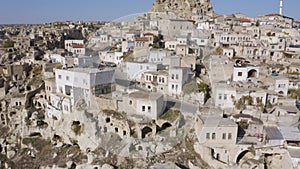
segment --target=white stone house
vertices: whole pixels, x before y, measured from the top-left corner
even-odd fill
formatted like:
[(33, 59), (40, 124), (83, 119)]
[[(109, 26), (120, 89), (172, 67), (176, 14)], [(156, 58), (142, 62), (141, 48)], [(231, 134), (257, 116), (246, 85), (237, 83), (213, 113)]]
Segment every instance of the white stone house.
[(66, 61), (65, 57), (62, 56), (58, 54), (51, 54), (49, 57), (49, 58), (52, 62), (61, 63), (63, 65), (67, 64), (66, 63)]
[(104, 33), (105, 34), (101, 34), (97, 36), (91, 38), (90, 43), (94, 44), (107, 43), (109, 42), (109, 35)]
[(170, 50), (175, 51), (177, 46), (179, 43), (178, 41), (174, 40), (167, 40), (165, 43), (165, 49), (166, 49)]
[(155, 71), (145, 72), (142, 76), (141, 83), (143, 87), (150, 91), (164, 93), (162, 94), (167, 94), (168, 92), (168, 72), (164, 70), (158, 70), (160, 71)]
[(289, 89), (297, 89), (295, 90), (299, 89), (300, 85), (300, 80), (298, 79), (289, 79)]
[(241, 18), (239, 21), (239, 25), (244, 27), (248, 27), (252, 25), (251, 20), (245, 18)]
[[(243, 97), (244, 96), (250, 96), (252, 98), (252, 102), (251, 104), (255, 106), (259, 106), (260, 104), (265, 105), (266, 105), (267, 97), (268, 97), (267, 92), (259, 88), (253, 88), (247, 89), (243, 88), (241, 89), (237, 89), (236, 98), (235, 96), (235, 101), (237, 101)], [(246, 103), (249, 104), (251, 103)]]
[(121, 43), (122, 47), (122, 52), (125, 53), (123, 52), (128, 52), (133, 51), (134, 47), (134, 41), (122, 41), (122, 45)]
[(202, 36), (193, 36), (192, 38), (191, 36), (191, 41), (195, 42), (198, 46), (204, 46), (208, 45), (208, 44), (210, 40), (209, 38)]
[[(213, 86), (213, 90), (214, 96), (213, 95), (214, 102), (216, 107), (218, 107), (222, 109), (233, 108), (235, 107), (235, 103), (237, 103), (242, 97), (249, 96), (252, 98), (252, 105), (266, 105), (268, 97), (268, 93), (263, 90), (258, 88), (257, 89), (249, 88), (251, 89), (245, 88), (236, 88), (228, 84), (224, 83), (218, 83)], [(278, 100), (274, 100), (275, 103)]]
[(56, 91), (56, 87), (55, 78), (48, 78), (50, 79), (45, 79), (44, 82), (45, 82), (45, 86), (46, 100), (48, 100), (50, 103), (51, 99), (50, 95), (55, 93)]
[(148, 62), (155, 63), (162, 63), (164, 58), (171, 56), (171, 53), (168, 51), (160, 49), (151, 49), (150, 51), (150, 55), (148, 57)]
[(159, 93), (151, 92), (136, 91), (123, 96), (123, 97), (122, 101), (117, 103), (118, 104), (119, 112), (124, 112), (130, 115), (137, 115), (155, 120), (164, 112), (165, 108), (165, 103), (163, 94)]
[(74, 66), (77, 67), (82, 67), (80, 68), (88, 67), (92, 67), (95, 61), (93, 57), (91, 56), (80, 56), (72, 58), (74, 59)]
[(82, 40), (65, 40), (65, 48), (66, 50), (71, 51), (71, 48), (73, 48), (73, 44), (78, 45), (84, 45), (84, 41)]
[(214, 102), (216, 107), (219, 107), (223, 109), (226, 108), (234, 108), (234, 103), (236, 95), (236, 89), (225, 83), (217, 83), (214, 87)]
[(136, 62), (126, 62), (126, 67), (125, 71), (127, 74), (127, 79), (129, 80), (133, 80), (140, 81), (143, 73), (145, 72), (152, 71), (157, 71), (163, 69), (163, 65), (161, 64), (150, 63)]
[(204, 30), (210, 30), (210, 23), (207, 21), (203, 22), (199, 22), (197, 25), (197, 29)]
[(238, 125), (232, 120), (228, 118), (223, 118), (220, 116), (214, 115), (208, 116), (210, 117), (198, 116), (196, 119), (196, 125), (195, 129), (196, 135), (200, 144), (198, 151), (202, 157), (206, 160), (216, 160), (215, 163), (218, 161), (224, 163), (222, 164), (227, 164), (232, 163), (236, 161), (236, 152), (233, 148), (236, 146), (238, 130)]
[[(56, 93), (50, 93), (50, 103), (47, 109), (47, 113), (49, 117), (56, 116), (57, 118), (61, 117), (62, 113), (72, 113), (74, 107), (83, 106), (87, 108), (91, 107), (92, 97), (99, 94), (103, 94), (114, 91), (113, 83), (114, 85), (114, 70), (109, 69), (107, 70), (101, 70), (94, 68), (75, 68), (71, 69), (55, 69), (55, 83)], [(53, 87), (50, 88), (53, 90)]]
[(223, 50), (223, 55), (228, 57), (229, 58), (233, 58), (234, 56), (234, 49), (232, 48), (222, 48)]
[(228, 118), (222, 118), (221, 116), (211, 115), (211, 117), (199, 117), (196, 121), (197, 125), (199, 125), (196, 132), (197, 133), (197, 137), (200, 143), (209, 145), (212, 144), (225, 144), (223, 145), (229, 144), (233, 145), (236, 144), (237, 139), (238, 125), (232, 120)]
[(236, 45), (240, 43), (242, 43), (246, 41), (250, 41), (251, 37), (250, 35), (246, 34), (226, 34), (225, 33), (218, 35), (220, 37), (217, 39), (221, 40), (219, 42), (224, 45)]
[(107, 62), (111, 62), (116, 64), (117, 65), (121, 64), (123, 60), (122, 56), (124, 55), (123, 52), (114, 52), (104, 51), (100, 51), (99, 53), (100, 61)]
[(233, 77), (233, 81), (238, 82), (236, 81), (240, 81), (247, 82), (247, 81), (256, 82), (259, 77), (259, 67), (253, 65), (245, 64), (236, 64), (238, 65), (234, 66)]
[(135, 38), (134, 47), (133, 51), (135, 56), (137, 57), (138, 56), (147, 54), (149, 51), (150, 44), (152, 44), (152, 42), (148, 39), (150, 38), (144, 37), (137, 37), (139, 38)]
[(175, 95), (182, 95), (183, 93), (183, 86), (192, 79), (192, 76), (190, 68), (184, 67), (171, 67), (173, 68), (169, 68), (168, 86), (168, 93), (170, 96)]
[(85, 55), (85, 48), (84, 44), (72, 44), (68, 51), (74, 53), (72, 54), (79, 55), (80, 56)]
[(272, 76), (272, 82), (273, 84), (270, 89), (272, 89), (277, 93), (283, 96), (287, 96), (289, 87), (289, 79), (285, 77), (279, 76)]
[(176, 67), (180, 67), (181, 65), (181, 57), (177, 56), (169, 56), (171, 57), (167, 57), (163, 58), (163, 60), (162, 64), (166, 66), (168, 67), (166, 68)]
[(189, 38), (188, 40), (187, 36), (179, 36), (176, 38), (179, 45), (188, 45)]

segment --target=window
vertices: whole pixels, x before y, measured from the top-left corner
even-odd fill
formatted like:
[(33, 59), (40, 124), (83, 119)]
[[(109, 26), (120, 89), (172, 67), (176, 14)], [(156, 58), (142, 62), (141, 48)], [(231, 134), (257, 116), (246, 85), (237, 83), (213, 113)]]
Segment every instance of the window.
[(232, 138), (232, 133), (228, 133), (228, 140), (231, 140)]
[(142, 111), (145, 111), (145, 106), (142, 106)]
[(219, 94), (219, 100), (222, 100), (222, 94)]
[(148, 112), (151, 112), (151, 106), (148, 106)]
[(58, 75), (58, 78), (61, 79), (62, 77), (62, 75)]
[(238, 72), (238, 76), (242, 76), (242, 72)]
[(130, 100), (129, 103), (129, 105), (132, 105), (132, 100)]
[(226, 133), (223, 133), (222, 135), (222, 139), (225, 140), (226, 138)]
[(66, 76), (66, 80), (69, 81), (69, 76)]
[(224, 100), (227, 100), (227, 94), (224, 94)]
[(210, 133), (206, 133), (206, 139), (210, 139)]
[(179, 77), (177, 73), (176, 75), (176, 79), (179, 79)]
[(174, 79), (174, 75), (173, 73), (171, 79)]
[(174, 84), (172, 84), (172, 89), (174, 89)]
[(67, 111), (68, 111), (68, 106), (66, 105), (64, 105), (64, 110)]
[(215, 140), (216, 138), (216, 133), (212, 133), (212, 139)]

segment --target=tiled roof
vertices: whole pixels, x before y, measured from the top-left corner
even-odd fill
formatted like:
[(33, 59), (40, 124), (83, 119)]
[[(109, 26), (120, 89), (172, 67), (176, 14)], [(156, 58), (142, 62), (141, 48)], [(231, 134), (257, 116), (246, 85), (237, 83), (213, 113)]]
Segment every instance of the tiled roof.
[(250, 22), (250, 20), (245, 18), (243, 18), (239, 20), (241, 21), (239, 22)]
[(72, 47), (75, 48), (84, 48), (84, 44), (72, 44)]
[(136, 38), (135, 41), (137, 41), (148, 42), (150, 40), (146, 37), (138, 37), (140, 38)]

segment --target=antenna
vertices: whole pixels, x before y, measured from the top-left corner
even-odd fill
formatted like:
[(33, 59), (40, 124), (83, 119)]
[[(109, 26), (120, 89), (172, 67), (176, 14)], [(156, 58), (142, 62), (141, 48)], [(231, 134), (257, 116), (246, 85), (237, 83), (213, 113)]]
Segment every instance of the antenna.
[(283, 0), (280, 0), (280, 5), (279, 14), (282, 15), (283, 13)]

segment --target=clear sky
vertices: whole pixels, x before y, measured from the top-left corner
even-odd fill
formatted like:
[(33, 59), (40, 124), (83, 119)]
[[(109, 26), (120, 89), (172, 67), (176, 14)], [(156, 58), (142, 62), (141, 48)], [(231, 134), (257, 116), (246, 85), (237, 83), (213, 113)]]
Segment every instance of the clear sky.
[[(25, 23), (42, 23), (58, 21), (64, 21), (68, 20), (75, 21), (81, 20), (88, 21), (113, 20), (119, 17), (134, 13), (145, 12), (149, 10), (154, 0), (80, 0), (2, 0), (0, 8), (0, 24)], [(279, 0), (211, 0), (215, 11), (219, 14), (243, 13), (248, 15), (253, 16), (271, 13), (278, 13), (279, 9)], [(284, 0), (284, 15), (293, 17), (297, 20), (300, 19), (300, 0)]]

